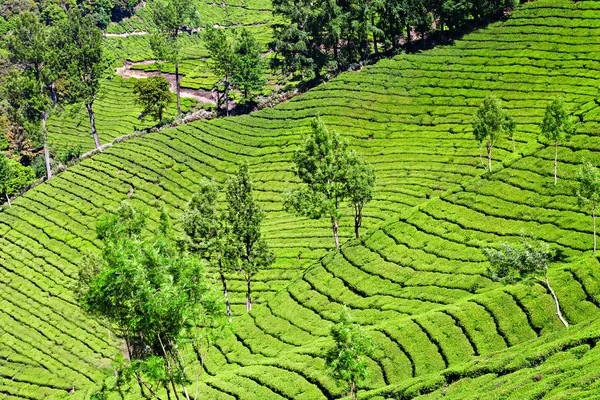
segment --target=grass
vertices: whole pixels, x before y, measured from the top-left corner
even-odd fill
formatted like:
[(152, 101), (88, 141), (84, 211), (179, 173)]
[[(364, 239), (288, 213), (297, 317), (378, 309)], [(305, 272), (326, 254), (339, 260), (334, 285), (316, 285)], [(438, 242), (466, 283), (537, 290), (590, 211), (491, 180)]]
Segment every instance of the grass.
[[(450, 46), (384, 60), (357, 73), (347, 73), (284, 104), (247, 116), (192, 123), (120, 143), (70, 169), (25, 194), (0, 213), (0, 277), (7, 293), (1, 297), (0, 394), (19, 398), (58, 397), (76, 386), (75, 396), (84, 397), (102, 385), (114, 386), (109, 365), (118, 345), (101, 324), (81, 314), (71, 291), (83, 252), (98, 250), (93, 223), (103, 212), (114, 209), (133, 187), (132, 201), (139, 205), (163, 204), (176, 217), (203, 177), (222, 183), (241, 160), (248, 160), (257, 188), (256, 196), (268, 213), (263, 232), (279, 258), (273, 266), (255, 275), (258, 304), (248, 316), (243, 312), (245, 283), (241, 275), (229, 275), (234, 314), (231, 334), (212, 347), (200, 385), (203, 399), (338, 398), (346, 391), (325, 373), (323, 355), (330, 343), (328, 332), (344, 305), (372, 335), (378, 348), (369, 362), (369, 378), (359, 387), (362, 398), (412, 398), (417, 396), (467, 398), (482, 396), (537, 398), (542, 394), (559, 398), (590, 395), (596, 384), (598, 325), (595, 321), (600, 314), (600, 264), (590, 253), (592, 227), (589, 212), (578, 207), (572, 192), (575, 173), (583, 156), (600, 164), (597, 141), (600, 111), (595, 103), (597, 93), (600, 11), (597, 2), (539, 1), (522, 5), (506, 20), (477, 31)], [(345, 244), (335, 252), (328, 222), (299, 219), (281, 210), (283, 193), (296, 185), (290, 158), (317, 113), (375, 166), (377, 181), (374, 200), (367, 206), (362, 239), (354, 241), (350, 210), (345, 208), (340, 230)], [(522, 231), (532, 233), (564, 252), (566, 260), (551, 267), (550, 278), (571, 328), (565, 330), (555, 315), (553, 299), (541, 284), (503, 286), (485, 277), (488, 264), (481, 248), (519, 240)], [(471, 136), (470, 121), (477, 106), (490, 91), (500, 97), (517, 121), (517, 152), (506, 139), (495, 148), (494, 174), (484, 173), (479, 162), (479, 148)], [(560, 93), (582, 121), (574, 138), (559, 150), (559, 184), (552, 185), (552, 150), (538, 140), (538, 126), (549, 98)], [(135, 386), (122, 389), (125, 397), (136, 398)], [(567, 11), (572, 19), (559, 18)]]

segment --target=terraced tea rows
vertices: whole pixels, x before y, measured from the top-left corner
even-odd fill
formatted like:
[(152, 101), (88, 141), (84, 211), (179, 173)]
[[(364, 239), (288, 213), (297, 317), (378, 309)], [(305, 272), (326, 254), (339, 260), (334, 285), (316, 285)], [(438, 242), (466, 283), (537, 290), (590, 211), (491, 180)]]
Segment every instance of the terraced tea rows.
[[(562, 249), (572, 261), (591, 246), (591, 218), (575, 205), (570, 182), (582, 155), (600, 164), (594, 138), (598, 135), (597, 80), (599, 72), (596, 25), (600, 19), (597, 2), (540, 1), (521, 6), (509, 20), (475, 32), (453, 46), (382, 61), (357, 73), (348, 73), (282, 105), (249, 116), (194, 123), (118, 144), (27, 193), (1, 214), (0, 278), (11, 289), (25, 291), (36, 303), (6, 305), (11, 314), (3, 315), (0, 352), (0, 394), (36, 398), (35, 391), (53, 394), (72, 388), (90, 388), (102, 379), (89, 370), (115, 349), (101, 327), (78, 312), (71, 291), (83, 250), (97, 251), (93, 228), (96, 218), (129, 196), (137, 204), (165, 204), (175, 214), (190, 197), (202, 176), (222, 182), (241, 160), (248, 159), (257, 187), (257, 196), (267, 212), (265, 235), (278, 255), (278, 263), (256, 275), (255, 286), (260, 302), (250, 316), (241, 314), (244, 283), (231, 274), (235, 317), (233, 335), (212, 349), (201, 384), (205, 398), (331, 398), (344, 392), (323, 370), (323, 356), (329, 328), (344, 303), (371, 332), (378, 347), (370, 363), (371, 374), (363, 390), (426, 380), (441, 370), (460, 368), (477, 356), (488, 356), (531, 340), (540, 341), (562, 327), (554, 313), (552, 298), (541, 285), (502, 287), (485, 277), (486, 262), (480, 248), (517, 238), (524, 229)], [(296, 184), (291, 171), (290, 156), (317, 113), (377, 168), (376, 196), (366, 209), (365, 225), (371, 232), (361, 241), (349, 241), (340, 252), (328, 252), (334, 245), (327, 223), (299, 219), (281, 210), (282, 194)], [(518, 124), (516, 153), (507, 139), (495, 148), (494, 175), (481, 176), (478, 144), (470, 137), (470, 120), (479, 103), (490, 91), (502, 98)], [(598, 264), (566, 264), (553, 267), (550, 277), (570, 324), (598, 316)], [(549, 97), (561, 93), (583, 122), (569, 146), (560, 149), (559, 186), (552, 186), (552, 152), (537, 141), (537, 127)], [(572, 31), (557, 25), (566, 9), (589, 35), (585, 49), (573, 45)], [(352, 235), (351, 218), (342, 219), (341, 234), (346, 239)], [(29, 327), (36, 327), (40, 336), (24, 344)], [(40, 367), (65, 377), (53, 380), (38, 372)], [(549, 26), (553, 34), (533, 33), (539, 25)], [(84, 326), (95, 339), (72, 333)], [(403, 393), (401, 388), (387, 388), (393, 393)], [(66, 355), (64, 342), (73, 346)], [(72, 370), (58, 364), (66, 360)], [(431, 382), (440, 383), (439, 374)]]
[[(105, 81), (100, 98), (94, 104), (96, 124), (100, 140), (103, 145), (119, 137), (130, 134), (137, 130), (141, 130), (155, 126), (156, 122), (149, 119), (140, 120), (141, 108), (136, 105), (133, 93), (134, 79), (124, 79), (116, 76), (112, 79)], [(69, 107), (62, 113), (49, 119), (48, 125), (49, 137), (49, 142), (56, 146), (75, 145), (81, 145), (84, 153), (95, 148), (90, 126), (88, 113), (84, 106), (79, 107)], [(182, 107), (184, 112), (189, 110), (195, 102), (190, 99), (182, 98)], [(171, 116), (176, 115), (176, 104), (174, 99), (169, 106), (166, 114)]]

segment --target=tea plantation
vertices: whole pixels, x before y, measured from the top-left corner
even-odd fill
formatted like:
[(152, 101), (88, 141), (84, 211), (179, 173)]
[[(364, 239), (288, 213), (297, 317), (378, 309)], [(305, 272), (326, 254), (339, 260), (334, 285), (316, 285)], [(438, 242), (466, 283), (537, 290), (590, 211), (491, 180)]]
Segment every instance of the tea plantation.
[[(231, 332), (210, 349), (199, 384), (201, 399), (330, 399), (342, 397), (346, 391), (324, 371), (324, 354), (331, 344), (329, 331), (344, 305), (373, 338), (376, 350), (368, 362), (369, 377), (359, 388), (360, 398), (466, 398), (564, 399), (597, 397), (600, 329), (600, 263), (592, 252), (592, 224), (589, 209), (579, 207), (573, 192), (575, 175), (583, 158), (600, 165), (600, 112), (598, 86), (600, 75), (600, 1), (537, 0), (518, 7), (509, 18), (472, 33), (451, 45), (383, 60), (358, 72), (347, 73), (279, 106), (245, 116), (195, 122), (119, 143), (31, 190), (0, 212), (0, 398), (89, 398), (96, 390), (115, 386), (111, 361), (121, 346), (101, 322), (89, 318), (77, 307), (73, 290), (83, 255), (100, 249), (94, 229), (97, 218), (129, 197), (135, 205), (163, 205), (176, 217), (204, 177), (221, 182), (246, 159), (256, 184), (256, 196), (267, 213), (263, 231), (277, 256), (277, 262), (254, 277), (258, 303), (249, 315), (244, 310), (245, 281), (241, 275), (229, 274), (233, 307)], [(366, 208), (362, 239), (354, 240), (350, 210), (345, 208), (340, 230), (344, 245), (336, 252), (328, 221), (310, 221), (282, 211), (283, 193), (296, 186), (290, 157), (318, 114), (376, 168), (375, 198)], [(482, 248), (519, 240), (522, 233), (533, 234), (563, 252), (563, 261), (552, 264), (548, 275), (570, 327), (566, 330), (557, 318), (553, 298), (541, 283), (504, 286), (487, 278), (488, 262)], [(507, 138), (494, 147), (493, 173), (486, 173), (480, 165), (478, 143), (472, 138), (471, 119), (482, 99), (491, 92), (500, 98), (517, 122), (516, 150)], [(540, 124), (548, 99), (561, 95), (580, 122), (575, 135), (559, 151), (558, 185), (553, 185), (553, 147), (538, 139)], [(111, 91), (103, 103), (105, 130), (118, 137), (136, 123), (112, 108)], [(107, 398), (139, 398), (137, 384)], [(115, 94), (122, 81), (114, 80)]]

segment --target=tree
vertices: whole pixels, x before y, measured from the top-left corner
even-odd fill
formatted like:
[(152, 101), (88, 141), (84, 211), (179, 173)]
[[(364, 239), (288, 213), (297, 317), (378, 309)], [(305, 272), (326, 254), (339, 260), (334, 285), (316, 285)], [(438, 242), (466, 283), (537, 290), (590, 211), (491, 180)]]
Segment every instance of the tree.
[(134, 93), (136, 96), (135, 103), (142, 107), (142, 113), (145, 117), (147, 114), (159, 122), (162, 122), (164, 109), (167, 107), (171, 100), (171, 95), (169, 82), (163, 76), (158, 76), (137, 80), (134, 85)]
[(100, 92), (101, 82), (112, 70), (112, 63), (103, 48), (103, 41), (102, 32), (96, 26), (91, 15), (82, 15), (79, 10), (75, 9), (68, 12), (68, 18), (57, 27), (54, 43), (60, 48), (58, 61), (64, 64), (63, 68), (67, 71), (67, 82), (69, 89), (69, 102), (74, 103), (83, 103), (88, 111), (92, 136), (97, 149), (101, 150), (101, 145), (96, 128), (93, 105)]
[(319, 117), (312, 120), (312, 133), (304, 138), (303, 148), (295, 152), (293, 158), (295, 165), (295, 174), (305, 185), (290, 192), (287, 196), (284, 204), (285, 210), (313, 219), (319, 219), (324, 216), (330, 217), (336, 248), (339, 248), (338, 228), (341, 215), (339, 207), (347, 195), (347, 177), (349, 153), (347, 142), (340, 137), (335, 131), (330, 132)]
[(231, 238), (231, 244), (227, 252), (227, 258), (229, 265), (236, 267), (244, 273), (247, 284), (246, 304), (247, 312), (252, 309), (251, 284), (252, 277), (259, 269), (267, 267), (275, 261), (275, 256), (262, 237), (261, 230), (261, 224), (264, 218), (264, 211), (255, 203), (252, 192), (252, 182), (249, 172), (247, 163), (241, 164), (237, 173), (229, 177), (227, 185), (226, 195), (227, 205), (226, 220), (229, 227)]
[(372, 340), (360, 326), (352, 322), (351, 318), (346, 309), (342, 309), (339, 320), (331, 329), (331, 335), (335, 345), (326, 353), (326, 365), (329, 369), (332, 377), (345, 383), (349, 389), (351, 398), (353, 400), (357, 399), (356, 393), (357, 385), (366, 378), (368, 370), (366, 358), (372, 355), (373, 347)]
[(363, 209), (366, 203), (372, 199), (372, 192), (375, 180), (375, 173), (373, 167), (355, 153), (351, 153), (348, 163), (348, 170), (346, 178), (347, 192), (347, 197), (354, 214), (354, 225), (355, 237), (359, 239), (359, 229), (362, 225)]
[(264, 70), (264, 64), (261, 57), (259, 43), (255, 38), (247, 29), (243, 28), (240, 32), (235, 44), (236, 64), (233, 73), (233, 81), (235, 85), (242, 93), (245, 99), (249, 100), (254, 92), (259, 90), (263, 87), (265, 80), (263, 76)]
[(591, 209), (593, 224), (593, 249), (596, 254), (596, 207), (600, 199), (600, 173), (592, 163), (586, 160), (580, 168), (577, 177), (577, 181), (579, 182), (579, 186), (576, 190), (576, 194), (580, 208), (587, 204), (591, 204)]
[(187, 0), (154, 0), (152, 4), (152, 20), (157, 30), (151, 37), (150, 43), (153, 51), (158, 58), (174, 63), (175, 67), (175, 73), (177, 104), (177, 117), (181, 118), (180, 84), (179, 73), (179, 66), (181, 46), (179, 36), (185, 23), (196, 18), (195, 2)]
[(169, 395), (171, 389), (179, 400), (177, 385), (181, 386), (187, 398), (185, 352), (182, 348), (188, 344), (196, 345), (200, 339), (220, 326), (219, 312), (220, 307), (205, 276), (203, 264), (198, 258), (180, 253), (174, 243), (167, 214), (162, 211), (156, 232), (152, 235), (147, 228), (148, 213), (123, 202), (115, 213), (104, 215), (98, 222), (96, 229), (97, 235), (103, 244), (101, 256), (89, 255), (80, 269), (76, 295), (84, 311), (108, 321), (112, 330), (127, 343), (128, 359), (120, 369), (121, 376), (135, 375), (143, 395), (147, 390), (156, 398), (156, 384), (163, 387)]
[(10, 181), (13, 177), (13, 171), (9, 163), (7, 158), (4, 153), (0, 153), (0, 191), (3, 192), (10, 207), (11, 207), (11, 204), (7, 188)]
[(495, 141), (501, 136), (507, 134), (513, 141), (514, 148), (514, 137), (515, 123), (509, 113), (503, 109), (499, 99), (492, 95), (488, 95), (480, 106), (472, 122), (475, 138), (479, 141), (480, 145), (485, 141), (488, 159), (488, 171), (492, 171), (491, 162), (492, 164), (492, 151)]
[(556, 98), (548, 103), (543, 121), (540, 125), (542, 136), (553, 143), (555, 152), (554, 163), (554, 184), (557, 185), (557, 153), (558, 145), (569, 139), (575, 129), (575, 125), (571, 119), (566, 109), (562, 98)]
[(223, 291), (226, 307), (226, 313), (229, 317), (231, 311), (228, 296), (227, 284), (225, 274), (227, 270), (225, 256), (229, 237), (225, 216), (218, 212), (217, 205), (218, 188), (214, 182), (202, 181), (197, 191), (188, 203), (182, 219), (183, 229), (187, 236), (184, 245), (191, 253), (209, 261), (219, 272), (223, 287)]
[(545, 242), (537, 242), (529, 243), (523, 235), (522, 240), (522, 246), (519, 247), (504, 243), (500, 244), (501, 250), (491, 249), (493, 248), (484, 249), (484, 253), (489, 259), (491, 266), (488, 270), (488, 274), (493, 280), (500, 281), (506, 284), (511, 284), (517, 282), (526, 282), (532, 279), (542, 282), (549, 290), (555, 302), (557, 315), (566, 328), (568, 325), (561, 312), (558, 298), (550, 285), (548, 277), (548, 263), (554, 260), (556, 256), (556, 251), (552, 250)]
[(40, 121), (42, 126), (44, 156), (45, 158), (47, 179), (52, 178), (52, 173), (48, 146), (46, 122), (51, 108), (57, 100), (54, 82), (59, 74), (55, 69), (56, 49), (49, 41), (51, 35), (51, 29), (40, 21), (37, 16), (30, 12), (26, 12), (14, 17), (14, 29), (7, 35), (6, 42), (9, 58), (13, 65), (17, 67), (17, 72), (11, 75), (13, 80), (11, 84), (12, 88), (13, 105), (28, 111), (20, 114), (24, 118), (29, 130), (34, 132), (38, 129)]
[(225, 101), (225, 107), (226, 115), (229, 116), (229, 93), (234, 75), (239, 71), (239, 58), (235, 51), (232, 38), (227, 35), (223, 29), (208, 27), (204, 33), (203, 38), (209, 53), (209, 65), (211, 70), (217, 77), (219, 81), (223, 83), (223, 93)]

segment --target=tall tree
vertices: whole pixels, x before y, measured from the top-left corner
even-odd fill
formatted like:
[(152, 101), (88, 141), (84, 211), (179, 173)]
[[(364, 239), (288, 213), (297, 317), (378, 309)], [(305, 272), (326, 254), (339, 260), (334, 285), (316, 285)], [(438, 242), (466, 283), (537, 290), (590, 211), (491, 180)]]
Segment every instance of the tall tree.
[(48, 41), (51, 36), (51, 28), (42, 23), (34, 13), (26, 12), (14, 17), (14, 27), (7, 36), (6, 43), (10, 61), (16, 66), (19, 72), (13, 75), (15, 90), (12, 94), (17, 94), (22, 88), (19, 102), (22, 108), (28, 109), (32, 112), (25, 113), (30, 129), (35, 130), (41, 121), (43, 146), (46, 168), (47, 180), (52, 177), (46, 122), (50, 111), (57, 98), (54, 83), (59, 74), (56, 70), (53, 62), (56, 58), (56, 47)]
[(548, 103), (543, 121), (540, 125), (542, 136), (553, 143), (555, 152), (554, 163), (554, 184), (557, 185), (557, 162), (558, 144), (566, 142), (575, 130), (575, 125), (571, 119), (562, 98), (556, 98)]
[(198, 343), (198, 337), (219, 328), (222, 321), (219, 317), (220, 304), (216, 300), (204, 272), (203, 264), (198, 258), (179, 253), (171, 235), (168, 217), (163, 211), (155, 234), (150, 233), (147, 228), (147, 213), (124, 202), (115, 213), (103, 216), (97, 224), (96, 233), (103, 244), (101, 257), (90, 255), (80, 269), (76, 295), (84, 311), (108, 321), (112, 330), (127, 343), (128, 359), (121, 372), (124, 377), (130, 372), (135, 376), (144, 395), (147, 390), (156, 397), (156, 385), (161, 386), (169, 393), (171, 388), (178, 400), (181, 385), (183, 393), (187, 393), (186, 367), (184, 346), (188, 343)]
[(293, 158), (295, 165), (295, 174), (305, 185), (290, 192), (285, 201), (284, 205), (287, 210), (312, 219), (319, 219), (324, 216), (330, 217), (336, 248), (339, 248), (339, 242), (338, 231), (341, 214), (339, 210), (340, 205), (346, 197), (348, 191), (346, 182), (348, 166), (349, 152), (347, 143), (336, 131), (330, 132), (319, 117), (312, 120), (312, 133), (304, 138), (303, 147), (295, 152)]
[(243, 28), (237, 38), (235, 45), (235, 51), (237, 60), (233, 74), (233, 81), (235, 85), (242, 93), (246, 100), (250, 100), (254, 93), (262, 88), (265, 82), (263, 75), (264, 71), (264, 64), (261, 57), (259, 44), (256, 39), (247, 29)]
[(264, 218), (264, 213), (254, 199), (252, 192), (252, 182), (247, 163), (242, 163), (237, 172), (229, 178), (226, 192), (227, 206), (226, 220), (229, 226), (232, 243), (227, 252), (228, 262), (233, 266), (237, 266), (245, 275), (247, 284), (246, 303), (247, 313), (252, 309), (252, 294), (251, 281), (254, 274), (259, 270), (275, 262), (275, 255), (268, 246), (261, 233), (261, 224)]
[(177, 116), (181, 119), (180, 82), (179, 66), (181, 49), (180, 36), (183, 27), (186, 22), (195, 20), (196, 16), (195, 2), (187, 0), (153, 0), (152, 7), (152, 19), (157, 31), (151, 38), (150, 42), (155, 55), (159, 58), (174, 63), (175, 67), (176, 94), (177, 96)]
[(218, 188), (214, 182), (202, 181), (197, 191), (188, 203), (182, 219), (182, 225), (188, 239), (184, 241), (185, 246), (189, 251), (210, 262), (219, 272), (222, 283), (227, 315), (231, 315), (231, 310), (228, 295), (227, 284), (225, 273), (227, 269), (225, 257), (228, 240), (228, 229), (225, 216), (218, 212), (217, 205)]
[(354, 225), (355, 237), (359, 239), (359, 229), (362, 224), (364, 206), (372, 199), (372, 192), (375, 181), (375, 173), (373, 167), (365, 162), (363, 158), (352, 152), (348, 161), (348, 170), (346, 175), (347, 197), (354, 214)]
[(513, 147), (514, 145), (514, 137), (515, 123), (513, 119), (507, 111), (503, 109), (500, 100), (493, 95), (488, 95), (481, 104), (477, 112), (474, 117), (472, 124), (475, 138), (480, 144), (485, 141), (488, 159), (488, 170), (492, 172), (492, 149), (497, 139), (503, 135), (507, 135), (513, 139)]
[(562, 314), (560, 308), (559, 300), (549, 282), (548, 273), (548, 264), (556, 258), (556, 251), (550, 248), (546, 243), (534, 241), (530, 243), (525, 237), (522, 237), (522, 243), (521, 247), (503, 243), (500, 246), (500, 250), (490, 248), (484, 249), (484, 254), (488, 257), (491, 267), (488, 271), (488, 275), (494, 280), (509, 284), (519, 282), (524, 282), (533, 279), (537, 280), (544, 284), (550, 292), (555, 302), (557, 316), (566, 328), (569, 326)]
[(12, 207), (11, 204), (8, 192), (9, 181), (13, 178), (13, 174), (14, 172), (11, 167), (7, 158), (4, 153), (0, 152), (0, 193), (4, 193), (7, 201), (10, 207)]
[(357, 385), (366, 378), (368, 370), (368, 366), (366, 361), (367, 357), (371, 356), (373, 351), (373, 342), (369, 335), (358, 325), (352, 322), (351, 317), (345, 308), (340, 313), (339, 320), (331, 329), (331, 334), (334, 344), (326, 354), (326, 364), (333, 378), (337, 379), (345, 383), (350, 391), (350, 396), (352, 400), (357, 400)]
[(69, 101), (73, 103), (83, 103), (87, 110), (90, 122), (91, 131), (96, 148), (100, 151), (101, 145), (96, 127), (93, 105), (100, 92), (101, 82), (112, 70), (112, 63), (107, 53), (103, 51), (102, 32), (96, 26), (91, 15), (83, 15), (79, 9), (75, 8), (68, 12), (68, 18), (58, 25), (53, 41), (60, 49), (58, 57), (67, 73), (67, 80), (69, 88)]
[(223, 92), (225, 103), (225, 107), (226, 115), (229, 116), (229, 94), (232, 84), (232, 80), (236, 72), (239, 71), (239, 58), (235, 51), (233, 39), (225, 33), (223, 29), (208, 27), (204, 33), (203, 38), (209, 52), (209, 65), (211, 70), (223, 84)]
[(582, 207), (588, 203), (591, 207), (592, 218), (593, 224), (593, 250), (595, 254), (597, 248), (596, 231), (596, 207), (600, 199), (600, 173), (592, 163), (586, 160), (580, 168), (577, 177), (579, 185), (575, 192), (577, 196), (580, 207)]

